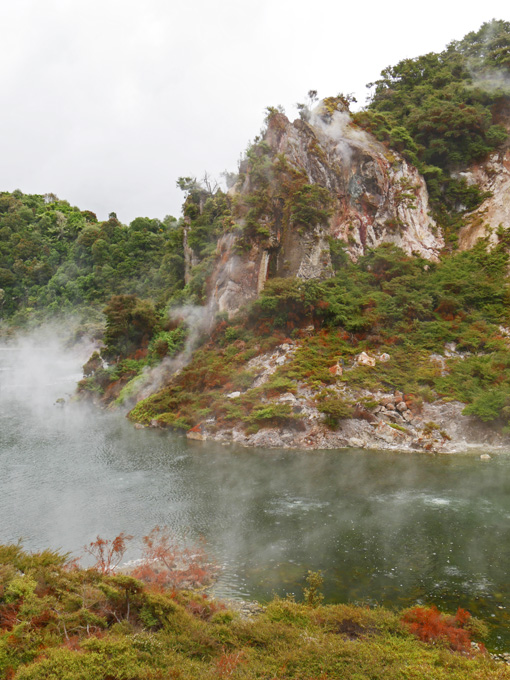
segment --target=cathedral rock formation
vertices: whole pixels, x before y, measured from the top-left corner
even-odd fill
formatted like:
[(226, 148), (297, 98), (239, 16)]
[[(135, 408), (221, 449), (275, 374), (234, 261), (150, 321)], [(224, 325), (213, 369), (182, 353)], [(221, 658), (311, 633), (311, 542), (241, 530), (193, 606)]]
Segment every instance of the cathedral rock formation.
[(221, 312), (234, 313), (247, 301), (255, 297), (269, 277), (325, 278), (333, 274), (332, 255), (342, 249), (354, 261), (368, 249), (384, 243), (393, 243), (408, 252), (435, 261), (444, 245), (443, 235), (431, 216), (425, 181), (416, 169), (396, 153), (391, 152), (373, 137), (353, 124), (348, 113), (323, 104), (306, 121), (299, 119), (291, 123), (284, 114), (274, 110), (269, 114), (267, 130), (262, 140), (254, 144), (241, 166), (240, 178), (231, 191), (238, 227), (220, 238), (217, 251), (218, 259), (210, 281), (209, 293), (214, 306)]

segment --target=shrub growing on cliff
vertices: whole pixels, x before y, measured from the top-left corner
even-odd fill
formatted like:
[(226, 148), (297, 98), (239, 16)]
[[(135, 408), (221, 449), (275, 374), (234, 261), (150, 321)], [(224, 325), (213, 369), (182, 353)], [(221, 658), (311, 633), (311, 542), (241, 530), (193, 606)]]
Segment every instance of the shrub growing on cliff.
[(258, 319), (267, 324), (269, 328), (277, 328), (286, 327), (290, 329), (314, 318), (315, 314), (315, 305), (320, 296), (320, 284), (316, 282), (305, 282), (299, 279), (275, 278), (267, 281), (260, 297), (252, 303), (250, 314), (252, 322)]
[(332, 201), (330, 193), (328, 190), (316, 184), (305, 184), (292, 194), (290, 219), (296, 223), (305, 225), (311, 227), (321, 224), (325, 225), (331, 213), (330, 206)]
[(317, 397), (317, 407), (319, 411), (325, 415), (325, 421), (331, 428), (336, 429), (339, 425), (340, 421), (352, 417), (354, 410), (352, 403), (339, 394), (331, 390), (323, 390)]
[(499, 390), (491, 389), (482, 393), (474, 399), (475, 400), (463, 410), (463, 414), (476, 416), (481, 420), (485, 422), (493, 421), (499, 418), (503, 418), (508, 422), (510, 419), (510, 389), (508, 388), (505, 390)]
[(248, 425), (247, 432), (256, 432), (261, 426), (272, 427), (282, 426), (286, 424), (291, 424), (296, 421), (296, 417), (292, 412), (292, 407), (287, 403), (269, 402), (255, 405), (244, 419)]
[(181, 326), (170, 331), (161, 331), (153, 336), (148, 348), (148, 357), (152, 360), (160, 360), (166, 356), (171, 357), (183, 349), (187, 333), (186, 334), (186, 329)]

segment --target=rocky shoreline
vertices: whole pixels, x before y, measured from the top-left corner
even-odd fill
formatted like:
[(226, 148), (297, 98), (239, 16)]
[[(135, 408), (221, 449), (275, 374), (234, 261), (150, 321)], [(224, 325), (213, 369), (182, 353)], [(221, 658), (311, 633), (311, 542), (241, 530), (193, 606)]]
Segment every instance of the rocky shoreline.
[[(212, 441), (249, 447), (299, 449), (326, 449), (349, 448), (387, 450), (407, 452), (414, 451), (451, 454), (473, 451), (485, 456), (490, 453), (510, 450), (510, 437), (500, 433), (489, 423), (484, 423), (474, 417), (463, 415), (465, 404), (459, 401), (437, 400), (430, 403), (399, 391), (390, 392), (374, 391), (352, 387), (342, 379), (356, 365), (374, 366), (379, 362), (391, 361), (390, 355), (361, 353), (354, 358), (352, 366), (344, 366), (339, 362), (328, 369), (338, 380), (327, 389), (354, 405), (352, 417), (339, 421), (337, 429), (332, 429), (324, 421), (324, 416), (318, 408), (317, 392), (304, 383), (297, 382), (295, 389), (265, 400), (269, 404), (286, 404), (293, 416), (283, 425), (260, 428), (257, 432), (247, 433), (244, 422), (239, 422), (230, 427), (219, 424), (214, 417), (209, 417), (186, 433), (189, 440)], [(299, 345), (289, 341), (278, 346), (270, 352), (253, 358), (245, 368), (254, 374), (253, 384), (245, 390), (233, 392), (227, 395), (233, 402), (251, 389), (263, 386), (280, 367), (291, 361)], [(445, 348), (445, 355), (432, 354), (429, 358), (445, 371), (445, 360), (452, 356), (462, 357), (450, 343)], [(156, 419), (149, 426), (162, 427)]]
[[(469, 451), (478, 452), (482, 455), (510, 450), (508, 440), (461, 413), (465, 405), (459, 402), (425, 404), (418, 415), (409, 410), (402, 413), (410, 413), (407, 419), (389, 410), (373, 414), (370, 410), (360, 407), (358, 417), (342, 421), (341, 429), (333, 431), (320, 421), (321, 413), (309, 413), (297, 422), (299, 427), (269, 427), (260, 429), (257, 433), (247, 435), (241, 425), (235, 427), (215, 430), (204, 423), (187, 433), (187, 439), (202, 441), (214, 441), (226, 444), (236, 444), (248, 447), (297, 449), (326, 449), (349, 448), (388, 450), (405, 452), (418, 451), (449, 454), (462, 453)], [(282, 395), (288, 399), (292, 396), (299, 406), (300, 396)], [(313, 411), (313, 407), (308, 406), (309, 411)]]

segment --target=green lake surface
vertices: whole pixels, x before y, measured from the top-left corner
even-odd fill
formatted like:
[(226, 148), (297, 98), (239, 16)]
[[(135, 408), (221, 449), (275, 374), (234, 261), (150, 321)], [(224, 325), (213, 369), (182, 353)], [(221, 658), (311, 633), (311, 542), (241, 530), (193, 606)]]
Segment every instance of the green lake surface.
[[(84, 356), (58, 353), (56, 346), (30, 346), (0, 349), (0, 543), (22, 540), (27, 549), (59, 548), (79, 556), (84, 545), (99, 535), (110, 539), (123, 530), (139, 539), (157, 525), (168, 525), (182, 540), (204, 538), (210, 554), (222, 568), (214, 591), (220, 596), (267, 600), (275, 593), (300, 595), (307, 570), (323, 570), (326, 600), (404, 607), (417, 603), (433, 603), (452, 613), (460, 606), (485, 619), (491, 625), (490, 649), (510, 650), (510, 453), (502, 453), (483, 463), (477, 454), (438, 456), (357, 450), (303, 451), (249, 449), (198, 442), (164, 431), (134, 429), (122, 415), (69, 402)], [(140, 541), (132, 541), (125, 559), (136, 559), (140, 554)], [(54, 404), (59, 396), (67, 400), (65, 407)]]

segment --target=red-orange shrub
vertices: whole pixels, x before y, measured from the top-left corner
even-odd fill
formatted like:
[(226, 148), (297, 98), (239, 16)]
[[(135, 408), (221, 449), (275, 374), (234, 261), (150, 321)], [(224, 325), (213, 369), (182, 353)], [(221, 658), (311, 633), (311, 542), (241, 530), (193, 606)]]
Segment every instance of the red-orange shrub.
[(203, 593), (190, 600), (186, 603), (186, 609), (196, 617), (206, 621), (210, 620), (217, 612), (226, 610), (226, 606), (222, 603), (208, 598), (207, 594)]
[(114, 571), (116, 567), (120, 564), (127, 549), (127, 544), (133, 537), (122, 532), (112, 540), (102, 538), (98, 535), (95, 541), (91, 542), (88, 546), (84, 546), (84, 551), (96, 559), (93, 568), (99, 571), (103, 574), (108, 574)]
[(244, 652), (240, 651), (241, 652), (235, 652), (229, 653), (223, 652), (216, 662), (217, 677), (221, 679), (232, 677), (233, 674), (240, 664), (246, 662)]
[(466, 610), (459, 608), (455, 616), (441, 614), (435, 606), (427, 607), (415, 606), (404, 614), (402, 620), (409, 630), (421, 640), (428, 643), (445, 642), (452, 650), (470, 654), (472, 650), (470, 634), (466, 627), (472, 617)]
[(18, 614), (20, 606), (19, 601), (15, 603), (6, 603), (0, 605), (0, 630), (10, 631), (18, 622)]
[(183, 547), (167, 527), (160, 527), (156, 526), (148, 535), (143, 537), (144, 549), (143, 547), (142, 563), (133, 570), (132, 575), (145, 582), (161, 588), (180, 589), (199, 587), (211, 582), (214, 571), (214, 567), (201, 546)]

